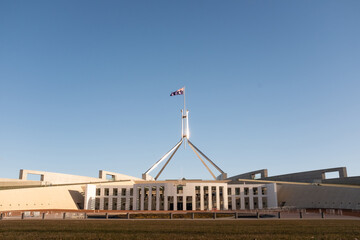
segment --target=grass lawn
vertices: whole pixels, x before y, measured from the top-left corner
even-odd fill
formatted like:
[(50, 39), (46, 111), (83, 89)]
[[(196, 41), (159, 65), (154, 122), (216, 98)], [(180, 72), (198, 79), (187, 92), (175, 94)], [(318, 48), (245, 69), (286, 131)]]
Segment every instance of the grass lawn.
[(292, 239), (360, 239), (360, 221), (354, 220), (48, 220), (44, 221), (38, 220), (27, 220), (23, 221), (13, 220), (4, 220), (0, 222), (0, 239), (105, 239), (201, 239)]

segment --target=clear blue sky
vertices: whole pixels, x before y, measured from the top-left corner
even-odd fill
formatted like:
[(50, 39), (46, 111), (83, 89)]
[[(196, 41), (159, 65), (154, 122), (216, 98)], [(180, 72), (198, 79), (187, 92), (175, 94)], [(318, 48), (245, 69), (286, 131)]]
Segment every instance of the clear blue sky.
[[(306, 1), (188, 1), (14, 1), (2, 0), (0, 7), (0, 178), (17, 178), (19, 168), (92, 176), (97, 176), (99, 168), (139, 177), (181, 138), (180, 111), (183, 100), (181, 96), (169, 97), (170, 92), (186, 85), (188, 108), (190, 112), (191, 141), (231, 176), (240, 173), (265, 168), (273, 175), (324, 168), (347, 166), (349, 175), (360, 175), (360, 1)], [(189, 147), (181, 148), (163, 174), (163, 179), (190, 178), (211, 178)]]

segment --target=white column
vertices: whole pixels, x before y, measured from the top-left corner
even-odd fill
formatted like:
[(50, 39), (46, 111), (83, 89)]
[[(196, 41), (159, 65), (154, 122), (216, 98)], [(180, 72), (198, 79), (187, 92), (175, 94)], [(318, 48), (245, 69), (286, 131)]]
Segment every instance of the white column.
[(263, 197), (261, 189), (261, 185), (259, 188), (258, 186), (258, 207), (259, 209), (263, 209), (262, 197)]
[(144, 194), (145, 190), (144, 192), (144, 186), (142, 186), (141, 189), (141, 195), (140, 202), (141, 206), (140, 204), (140, 210), (143, 211), (144, 211)]
[(152, 199), (152, 187), (150, 184), (149, 188), (148, 203), (148, 210), (151, 211)]
[(245, 208), (245, 198), (244, 191), (244, 187), (240, 187), (240, 194), (241, 208), (243, 211)]
[(138, 210), (137, 207), (137, 202), (136, 202), (138, 198), (138, 194), (137, 187), (136, 188), (134, 184), (133, 187), (133, 210)]
[(177, 209), (177, 194), (175, 194), (173, 198), (174, 200), (173, 201), (174, 207), (174, 211), (178, 210)]
[(160, 195), (159, 186), (156, 186), (156, 210), (159, 211), (160, 209)]
[(249, 203), (250, 209), (254, 209), (254, 203), (253, 199), (254, 195), (253, 194), (253, 188), (251, 188), (253, 187), (249, 188)]
[(87, 184), (86, 187), (85, 192), (84, 205), (84, 209), (90, 210), (94, 210), (95, 208), (96, 190), (96, 185), (91, 184)]
[(220, 210), (220, 191), (219, 193), (220, 189), (219, 186), (216, 186), (216, 206), (217, 210)]
[(118, 191), (117, 202), (117, 210), (121, 210), (121, 195), (120, 197), (119, 193)]
[[(112, 200), (113, 196), (111, 195), (110, 195), (112, 192), (109, 193), (108, 208), (108, 210), (112, 210)], [(110, 189), (108, 190), (110, 191)]]
[(227, 185), (223, 187), (223, 192), (224, 206), (224, 210), (228, 210), (228, 198), (227, 189)]
[(213, 208), (212, 203), (212, 190), (211, 186), (208, 186), (209, 198), (209, 202), (208, 206), (209, 210), (212, 210), (212, 206)]

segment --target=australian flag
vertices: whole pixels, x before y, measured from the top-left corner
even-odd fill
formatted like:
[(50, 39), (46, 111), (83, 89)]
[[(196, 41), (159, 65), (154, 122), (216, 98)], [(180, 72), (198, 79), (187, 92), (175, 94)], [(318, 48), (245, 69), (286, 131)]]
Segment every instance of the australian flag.
[(170, 96), (181, 95), (185, 94), (184, 93), (184, 88), (181, 88), (177, 90), (176, 91), (171, 93)]

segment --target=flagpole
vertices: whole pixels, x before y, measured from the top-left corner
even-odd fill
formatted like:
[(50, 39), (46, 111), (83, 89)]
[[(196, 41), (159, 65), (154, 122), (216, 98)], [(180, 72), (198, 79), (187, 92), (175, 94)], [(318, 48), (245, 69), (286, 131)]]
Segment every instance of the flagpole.
[(186, 93), (185, 89), (185, 85), (184, 88), (184, 113), (186, 113), (186, 109), (185, 100), (185, 91)]
[[(184, 85), (184, 110), (183, 112), (184, 116), (183, 116), (182, 119), (184, 122), (184, 118), (185, 115), (186, 117), (186, 101), (185, 99), (186, 89)], [(187, 131), (187, 127), (189, 127), (185, 124), (187, 123), (185, 122), (184, 126), (185, 125), (184, 133), (186, 136)], [(184, 141), (184, 149), (186, 149), (186, 141)], [(183, 136), (184, 138), (184, 135)]]

